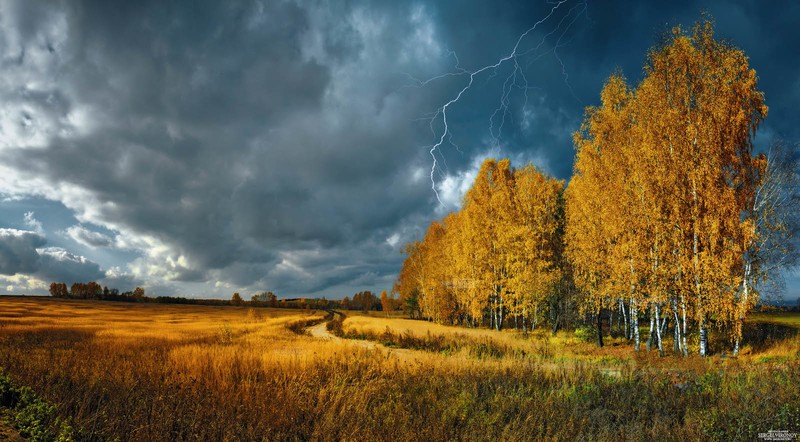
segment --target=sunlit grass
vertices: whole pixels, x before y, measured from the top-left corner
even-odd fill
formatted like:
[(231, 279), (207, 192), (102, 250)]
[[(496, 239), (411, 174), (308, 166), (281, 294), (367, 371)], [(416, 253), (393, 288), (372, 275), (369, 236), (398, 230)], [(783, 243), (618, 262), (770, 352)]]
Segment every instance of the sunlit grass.
[[(377, 341), (325, 340), (291, 332), (290, 325), (323, 319), (327, 312), (182, 305), (133, 304), (66, 300), (0, 297), (0, 367), (20, 384), (30, 386), (73, 423), (79, 436), (91, 439), (149, 440), (449, 440), (587, 439), (591, 440), (744, 438), (768, 428), (791, 428), (794, 409), (785, 405), (800, 403), (800, 388), (789, 380), (800, 376), (795, 337), (754, 346), (746, 358), (659, 357), (655, 351), (634, 354), (624, 338), (610, 339), (602, 350), (565, 330), (552, 337), (548, 330), (537, 330), (525, 336), (512, 330), (466, 329), (398, 318), (348, 313), (343, 329), (373, 335)], [(455, 351), (428, 351), (382, 346), (381, 336), (388, 330), (396, 336), (404, 334), (459, 345)], [(757, 402), (758, 395), (771, 395), (772, 403)], [(739, 430), (755, 414), (751, 429)]]
[(785, 325), (795, 328), (800, 329), (800, 313), (796, 312), (771, 312), (767, 313), (755, 312), (748, 315), (748, 321), (752, 322), (769, 323)]
[(599, 350), (594, 343), (585, 342), (576, 337), (572, 331), (559, 331), (554, 337), (550, 331), (541, 327), (525, 334), (520, 331), (509, 328), (499, 331), (483, 328), (469, 328), (445, 325), (424, 321), (399, 318), (387, 318), (379, 316), (348, 312), (348, 316), (344, 323), (344, 331), (356, 335), (374, 335), (378, 340), (387, 330), (395, 334), (409, 334), (418, 338), (424, 338), (429, 336), (444, 337), (455, 342), (466, 341), (467, 345), (475, 345), (487, 341), (504, 349), (505, 357), (518, 359), (523, 358), (543, 362), (573, 362), (578, 361), (592, 363), (617, 365), (631, 361), (635, 358), (630, 350), (630, 344), (623, 338), (605, 338), (606, 346)]

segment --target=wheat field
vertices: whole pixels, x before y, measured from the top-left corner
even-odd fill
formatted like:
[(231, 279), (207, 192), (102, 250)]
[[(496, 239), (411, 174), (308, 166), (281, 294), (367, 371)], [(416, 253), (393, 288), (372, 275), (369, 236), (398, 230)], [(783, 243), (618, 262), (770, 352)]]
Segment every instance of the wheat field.
[(772, 334), (739, 359), (657, 357), (655, 352), (631, 355), (621, 338), (598, 350), (569, 331), (553, 337), (541, 329), (526, 336), (512, 331), (470, 330), (393, 317), (349, 313), (341, 325), (343, 339), (334, 336), (322, 338), (303, 333), (309, 327), (329, 318), (327, 311), (147, 304), (29, 298), (0, 297), (0, 368), (15, 384), (27, 386), (53, 407), (42, 426), (68, 423), (72, 440), (506, 440), (612, 440), (749, 439), (769, 429), (798, 429), (800, 396), (800, 343), (796, 333)]

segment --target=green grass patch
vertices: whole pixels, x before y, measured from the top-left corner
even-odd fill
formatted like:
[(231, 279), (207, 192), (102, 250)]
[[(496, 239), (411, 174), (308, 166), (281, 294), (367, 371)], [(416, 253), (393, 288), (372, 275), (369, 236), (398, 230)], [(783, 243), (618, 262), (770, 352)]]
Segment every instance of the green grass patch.
[(776, 356), (761, 356), (756, 360), (760, 363), (781, 363), (788, 362), (791, 358), (788, 356), (782, 355), (778, 355)]
[(39, 397), (32, 389), (24, 386), (16, 386), (9, 376), (0, 371), (0, 406), (11, 410), (8, 414), (11, 422), (22, 436), (36, 442), (41, 441), (71, 441), (76, 439), (74, 430), (67, 419), (63, 419), (57, 415), (57, 408)]
[(767, 312), (763, 313), (759, 312), (755, 312), (748, 315), (748, 321), (766, 323), (778, 324), (800, 329), (800, 313), (794, 312)]

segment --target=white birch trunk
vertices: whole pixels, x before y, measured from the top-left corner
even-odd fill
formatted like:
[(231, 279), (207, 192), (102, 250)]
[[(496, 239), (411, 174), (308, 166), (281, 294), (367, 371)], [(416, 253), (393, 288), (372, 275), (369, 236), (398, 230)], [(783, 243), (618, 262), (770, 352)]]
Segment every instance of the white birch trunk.
[(673, 319), (674, 323), (673, 330), (673, 353), (677, 354), (681, 352), (681, 342), (680, 323), (678, 313), (678, 305), (677, 300), (673, 295), (672, 301)]
[(619, 301), (622, 314), (623, 315), (625, 331), (624, 330), (625, 336), (625, 338), (629, 340), (631, 335), (630, 332), (630, 328), (628, 318), (625, 307), (624, 300), (620, 299)]
[(662, 358), (664, 355), (663, 351), (662, 338), (662, 329), (663, 323), (660, 323), (659, 314), (660, 313), (658, 305), (655, 305), (655, 319), (656, 325), (657, 345), (659, 352), (659, 354)]
[(640, 334), (638, 322), (638, 310), (636, 306), (636, 302), (634, 298), (631, 298), (630, 305), (630, 311), (632, 331), (634, 342), (634, 347), (637, 352), (640, 350)]
[(703, 357), (707, 356), (708, 350), (708, 341), (706, 321), (704, 317), (700, 319), (699, 330), (699, 354)]
[(527, 325), (526, 321), (527, 315), (527, 309), (525, 308), (523, 308), (522, 324), (523, 330), (523, 334), (527, 335), (528, 330), (527, 329)]
[(497, 305), (498, 313), (498, 321), (497, 325), (496, 330), (500, 331), (502, 329), (503, 323), (503, 307), (502, 298), (498, 296), (498, 301)]
[(688, 356), (687, 328), (687, 309), (684, 295), (681, 293), (681, 299), (682, 319), (681, 323), (682, 335), (682, 353), (684, 357)]
[(749, 288), (748, 281), (751, 269), (751, 264), (748, 259), (745, 265), (743, 284), (743, 291), (741, 303), (739, 307), (739, 315), (737, 319), (737, 333), (733, 353), (734, 356), (738, 356), (740, 348), (740, 344), (742, 336), (742, 332), (745, 310), (747, 307), (749, 292)]
[(697, 198), (696, 183), (694, 179), (692, 181), (692, 190), (694, 207), (693, 222), (693, 261), (694, 267), (695, 295), (697, 299), (697, 311), (699, 318), (699, 354), (703, 357), (707, 356), (708, 344), (708, 338), (707, 334), (706, 321), (700, 283), (699, 248), (699, 239), (697, 213)]

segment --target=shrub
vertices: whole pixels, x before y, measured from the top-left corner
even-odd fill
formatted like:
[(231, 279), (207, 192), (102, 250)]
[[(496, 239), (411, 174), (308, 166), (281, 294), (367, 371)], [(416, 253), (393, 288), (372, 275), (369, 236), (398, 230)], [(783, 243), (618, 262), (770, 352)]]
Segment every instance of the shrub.
[(20, 435), (35, 442), (42, 441), (71, 441), (75, 438), (73, 428), (69, 425), (69, 421), (59, 417), (55, 406), (43, 400), (31, 389), (27, 387), (17, 387), (6, 374), (0, 371), (0, 405), (9, 408), (12, 422), (19, 431)]
[(597, 338), (597, 328), (590, 326), (583, 325), (575, 329), (575, 334), (576, 338), (580, 341), (590, 343), (596, 342)]

